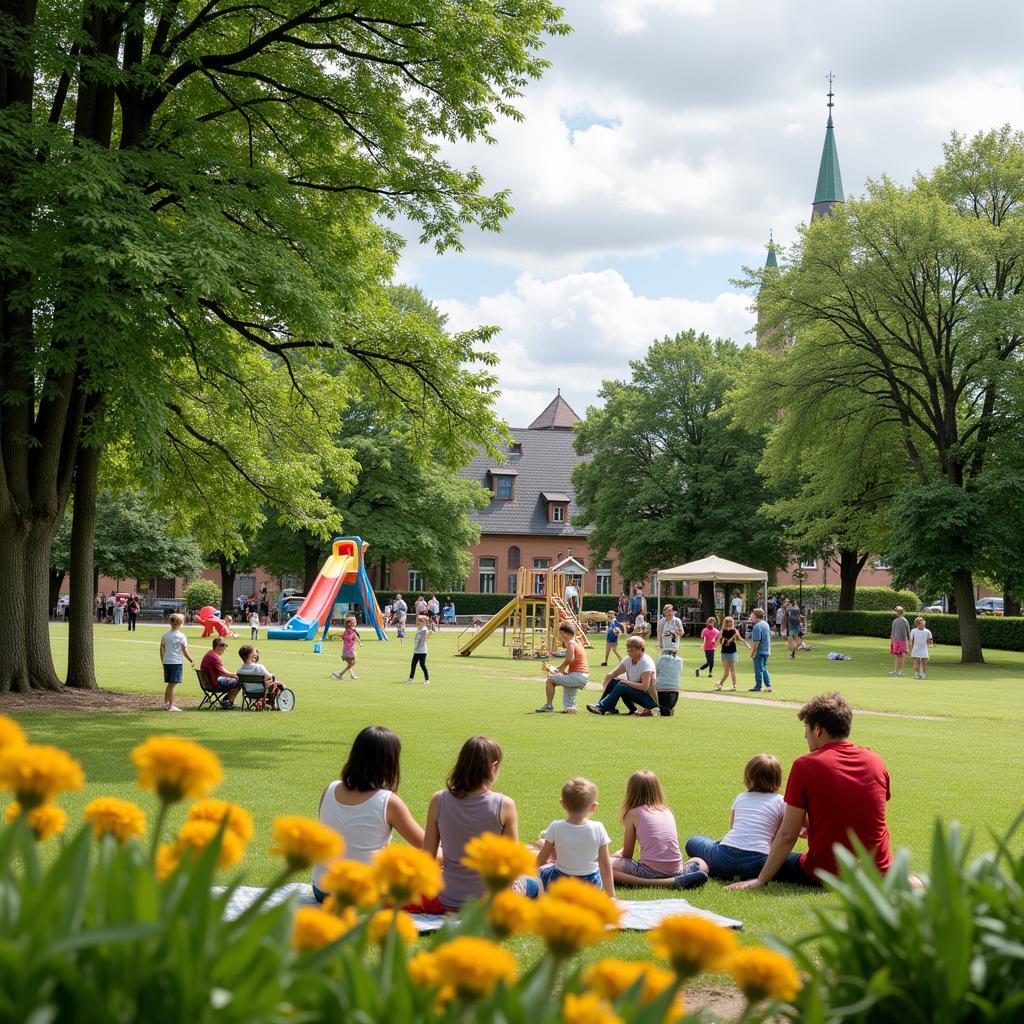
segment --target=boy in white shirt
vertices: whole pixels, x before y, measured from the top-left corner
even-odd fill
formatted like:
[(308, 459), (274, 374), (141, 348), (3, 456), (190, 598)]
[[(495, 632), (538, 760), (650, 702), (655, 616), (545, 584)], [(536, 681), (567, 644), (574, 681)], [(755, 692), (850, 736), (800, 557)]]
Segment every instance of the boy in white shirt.
[(561, 804), (567, 813), (565, 819), (553, 821), (543, 833), (543, 843), (537, 857), (541, 886), (545, 889), (558, 878), (565, 876), (574, 877), (605, 891), (612, 897), (616, 896), (609, 848), (610, 838), (603, 824), (588, 819), (597, 808), (597, 786), (585, 778), (576, 777), (566, 782), (562, 789)]
[(194, 660), (188, 649), (187, 638), (181, 631), (185, 618), (179, 613), (172, 613), (169, 617), (170, 628), (160, 639), (160, 653), (165, 684), (164, 711), (181, 711), (174, 703), (175, 686), (182, 682), (183, 662), (186, 658), (194, 666)]
[(258, 640), (259, 629), (261, 624), (259, 613), (257, 611), (253, 611), (249, 616), (249, 621), (251, 632), (251, 640)]

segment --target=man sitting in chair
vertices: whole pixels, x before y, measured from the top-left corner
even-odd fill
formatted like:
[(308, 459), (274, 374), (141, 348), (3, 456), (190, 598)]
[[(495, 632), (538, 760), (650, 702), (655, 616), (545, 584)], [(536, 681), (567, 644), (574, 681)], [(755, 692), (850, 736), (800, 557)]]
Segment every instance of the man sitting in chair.
[(227, 692), (227, 698), (223, 700), (221, 706), (230, 709), (234, 707), (234, 699), (240, 689), (237, 674), (229, 672), (224, 665), (222, 655), (227, 646), (226, 640), (220, 636), (213, 639), (212, 649), (203, 656), (200, 666), (200, 670), (205, 676), (211, 689)]
[(246, 644), (240, 647), (238, 653), (242, 663), (238, 671), (237, 678), (249, 680), (261, 679), (264, 686), (266, 703), (270, 707), (276, 709), (276, 697), (282, 688), (282, 684), (277, 683), (276, 678), (268, 669), (259, 662), (259, 651), (254, 646)]

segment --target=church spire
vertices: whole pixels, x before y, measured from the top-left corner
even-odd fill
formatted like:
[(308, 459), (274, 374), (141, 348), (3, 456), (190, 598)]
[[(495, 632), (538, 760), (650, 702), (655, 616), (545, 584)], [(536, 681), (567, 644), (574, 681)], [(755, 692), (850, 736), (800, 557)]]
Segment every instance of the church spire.
[(829, 85), (827, 108), (829, 112), (817, 183), (812, 208), (812, 220), (818, 217), (831, 215), (835, 204), (844, 202), (844, 195), (835, 138), (832, 114), (834, 93), (832, 87), (835, 77), (830, 71), (827, 77)]
[(777, 269), (778, 265), (772, 230), (770, 230), (770, 234), (767, 255), (765, 263), (765, 269), (773, 268)]

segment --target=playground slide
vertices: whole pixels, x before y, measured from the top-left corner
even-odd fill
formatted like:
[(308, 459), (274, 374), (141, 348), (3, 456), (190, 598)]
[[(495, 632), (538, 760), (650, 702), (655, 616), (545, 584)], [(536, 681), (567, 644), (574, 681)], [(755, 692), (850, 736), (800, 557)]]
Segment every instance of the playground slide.
[(348, 576), (355, 573), (359, 559), (352, 554), (332, 554), (326, 561), (300, 607), (284, 626), (270, 629), (267, 634), (269, 639), (298, 639), (311, 640), (315, 638), (318, 628), (323, 627), (329, 620), (339, 591)]

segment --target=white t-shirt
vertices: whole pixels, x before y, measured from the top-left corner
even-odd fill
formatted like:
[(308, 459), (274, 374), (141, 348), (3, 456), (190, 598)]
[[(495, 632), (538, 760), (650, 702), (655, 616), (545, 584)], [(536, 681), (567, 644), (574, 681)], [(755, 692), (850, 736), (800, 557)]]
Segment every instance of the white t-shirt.
[(645, 653), (635, 665), (628, 655), (620, 662), (620, 667), (625, 666), (625, 674), (627, 679), (631, 682), (635, 683), (639, 682), (644, 674), (648, 672), (656, 674), (656, 667), (652, 658)]
[(743, 615), (743, 598), (739, 596), (734, 596), (730, 603), (730, 610), (732, 615), (737, 618)]
[(164, 648), (162, 663), (169, 665), (181, 665), (184, 661), (183, 650), (187, 645), (187, 638), (183, 633), (177, 630), (168, 630), (161, 638), (161, 643)]
[(658, 622), (658, 636), (662, 650), (677, 650), (679, 645), (679, 638), (683, 632), (683, 628), (681, 620), (673, 614), (672, 618), (662, 617)]
[(927, 628), (921, 629), (913, 628), (910, 633), (910, 637), (912, 648), (912, 658), (927, 659), (929, 656), (928, 643), (933, 639), (931, 631)]
[(415, 632), (413, 653), (418, 654), (428, 654), (427, 644), (429, 631), (427, 627), (422, 627)]
[(721, 841), (722, 845), (746, 851), (768, 854), (774, 837), (783, 819), (785, 804), (782, 795), (778, 793), (744, 792), (736, 796), (732, 804), (733, 818), (732, 828)]
[(595, 873), (599, 871), (598, 858), (601, 847), (610, 844), (610, 838), (604, 826), (599, 822), (589, 820), (575, 825), (564, 818), (552, 822), (543, 833), (543, 838), (555, 845), (556, 859), (555, 865), (558, 871), (570, 875), (581, 876)]
[(574, 585), (570, 584), (566, 586), (564, 591), (566, 602), (572, 601), (578, 598), (578, 590)]
[(252, 628), (258, 629), (261, 624), (259, 614), (254, 612), (250, 615), (249, 619), (249, 623)]

